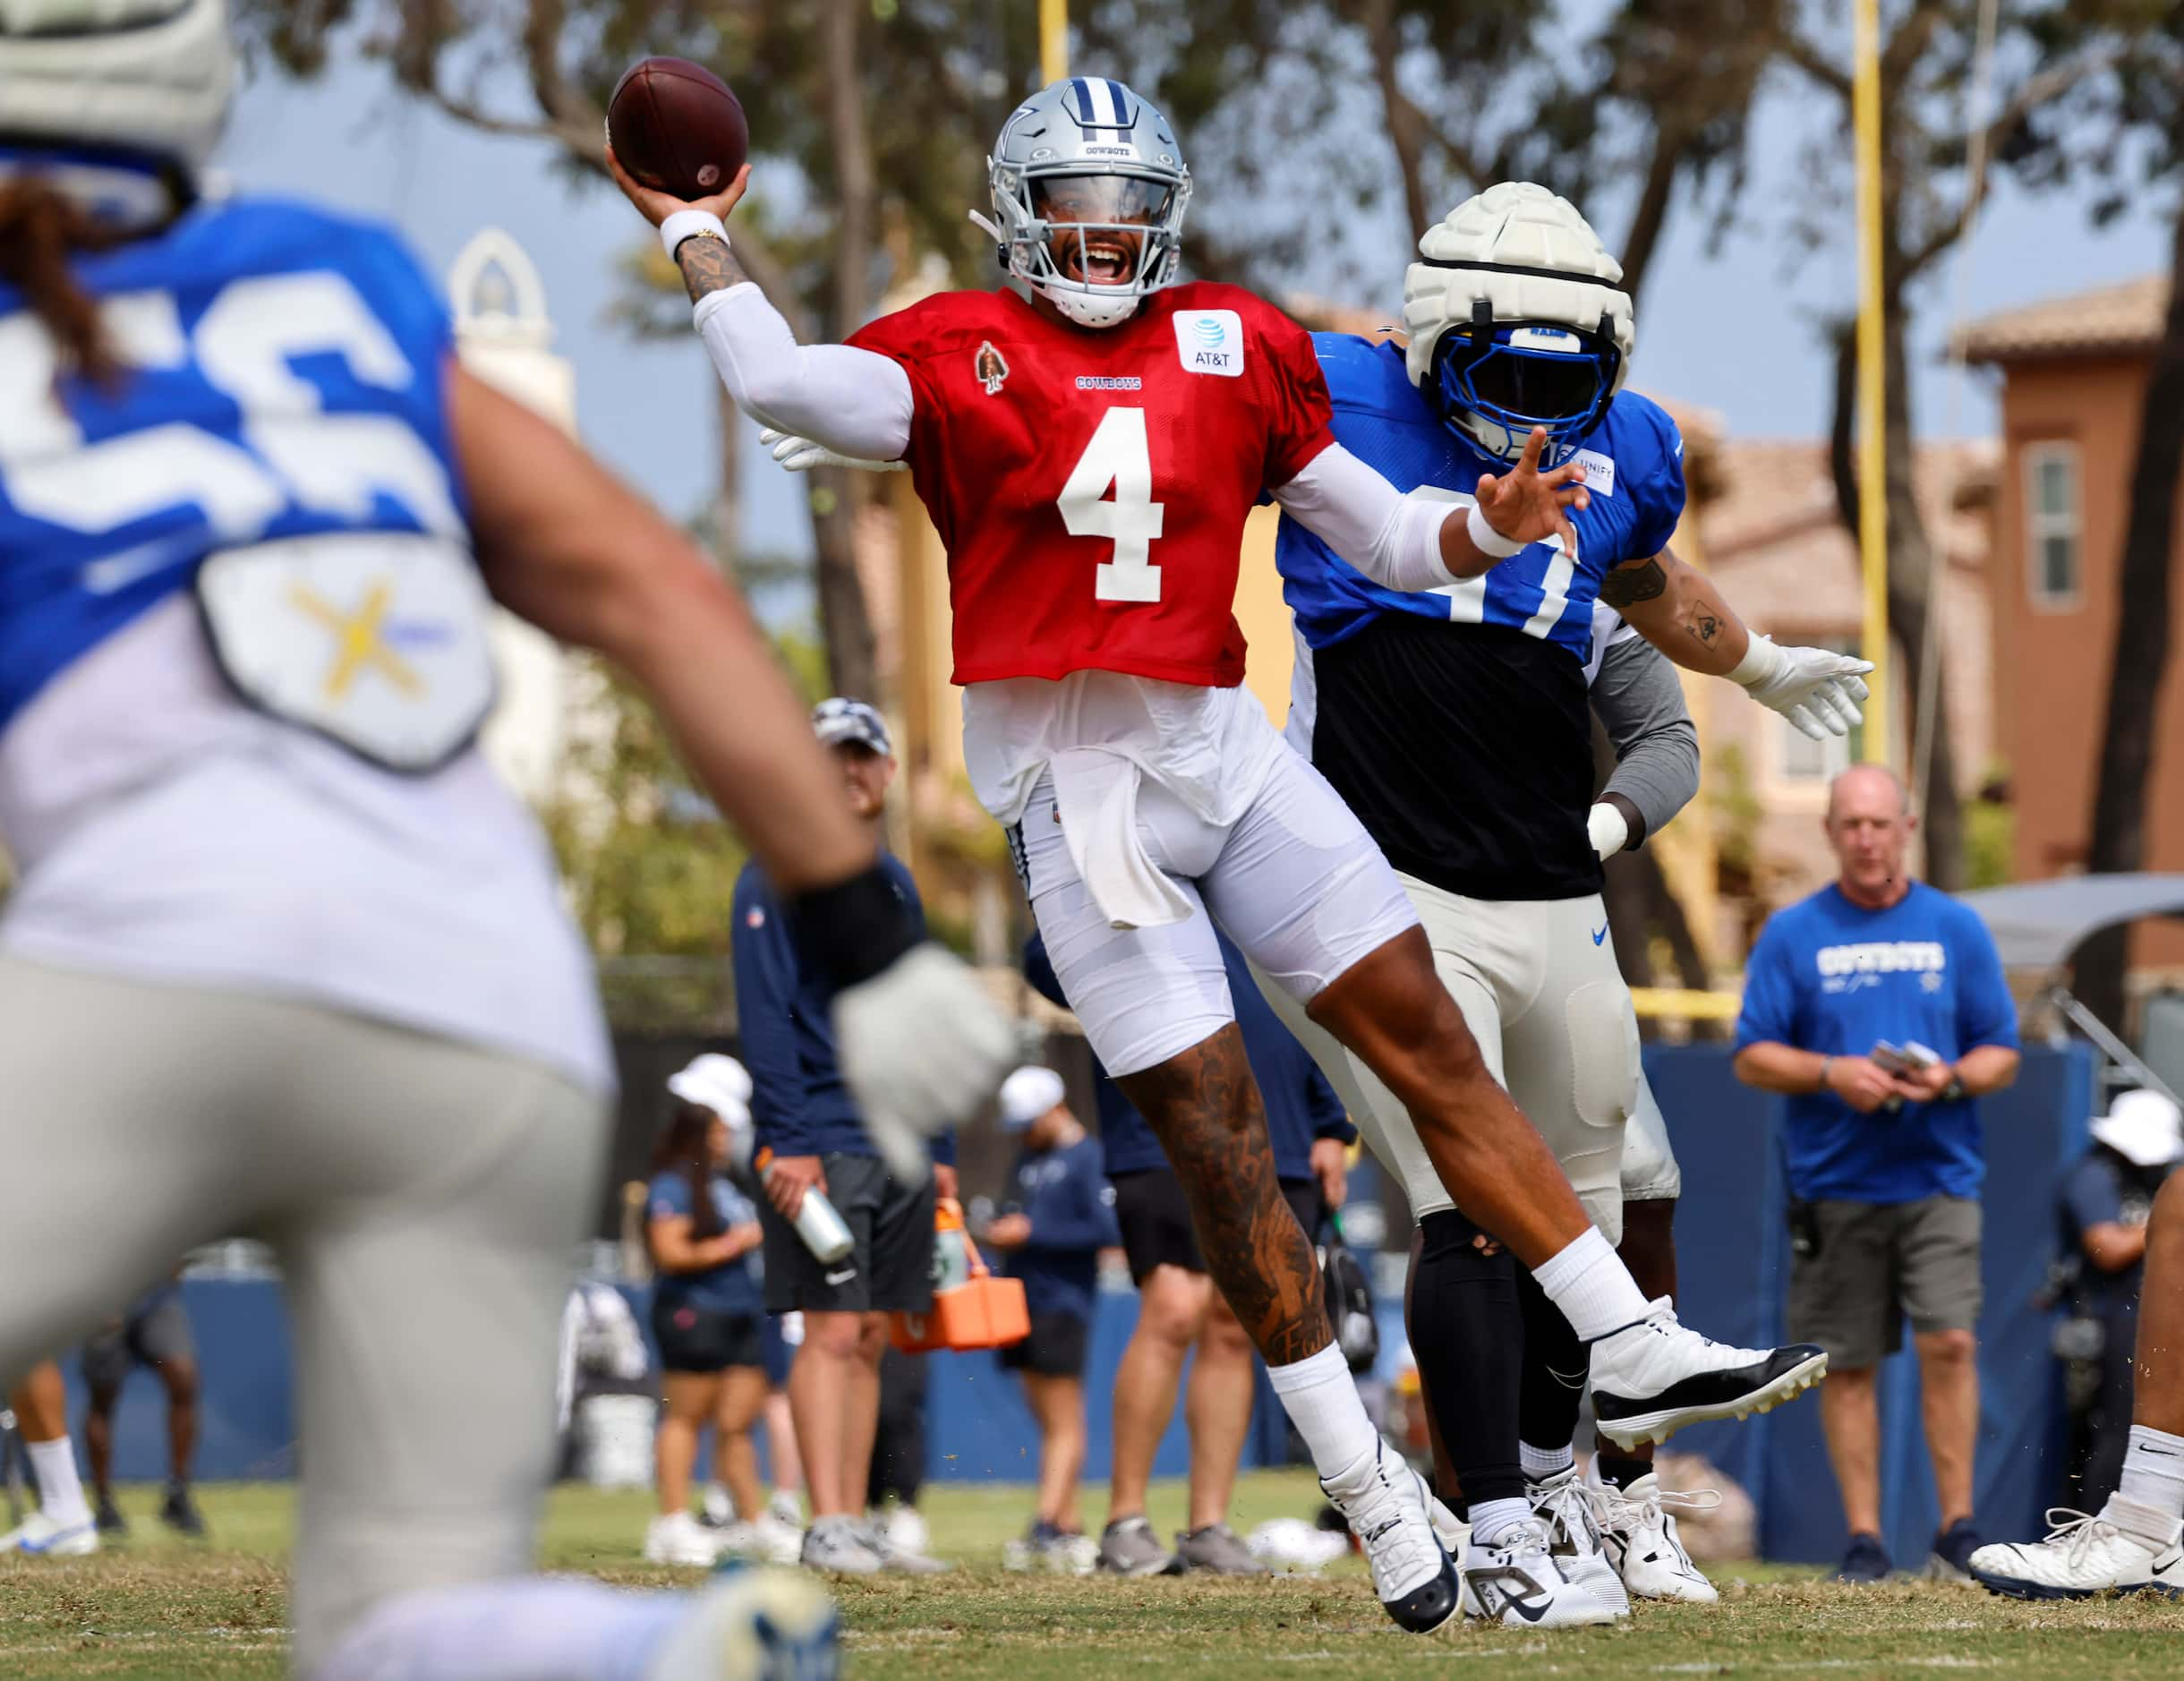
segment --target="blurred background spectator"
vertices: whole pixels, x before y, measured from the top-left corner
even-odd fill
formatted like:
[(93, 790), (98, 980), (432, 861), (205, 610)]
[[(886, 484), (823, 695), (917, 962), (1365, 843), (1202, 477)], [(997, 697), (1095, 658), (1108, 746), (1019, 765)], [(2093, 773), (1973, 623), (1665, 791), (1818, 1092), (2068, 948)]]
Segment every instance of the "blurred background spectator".
[(1024, 1282), (1031, 1335), (998, 1352), (999, 1367), (1019, 1374), (1041, 1438), (1036, 1513), (1027, 1537), (1006, 1556), (1011, 1565), (1080, 1574), (1092, 1568), (1097, 1551), (1083, 1534), (1078, 1492), (1087, 1444), (1083, 1376), (1096, 1300), (1099, 1252), (1120, 1242), (1100, 1141), (1088, 1135), (1067, 1106), (1062, 1076), (1045, 1066), (1024, 1066), (1011, 1075), (999, 1094), (1000, 1124), (1021, 1142), (1003, 1209), (981, 1235), (986, 1247), (1000, 1253), (1005, 1273)]
[(2091, 1122), (2093, 1143), (2065, 1176), (2059, 1199), (2065, 1317), (2057, 1330), (2058, 1351), (2067, 1361), (2072, 1436), (2066, 1501), (2080, 1510), (2097, 1512), (2118, 1486), (2129, 1442), (2133, 1413), (2134, 1358), (2149, 1215), (2159, 1190), (2184, 1154), (2184, 1128), (2177, 1104), (2162, 1093), (2137, 1088), (2118, 1094), (2108, 1113)]
[(1746, 1083), (1790, 1095), (1785, 1132), (1794, 1256), (1787, 1320), (1787, 1335), (1827, 1349), (1831, 1367), (1819, 1395), (1828, 1445), (1850, 1536), (1838, 1579), (1877, 1582), (1893, 1569), (1881, 1537), (1877, 1370), (1910, 1318), (1921, 1370), (1925, 1432), (1942, 1511), (1932, 1561), (1959, 1576), (1980, 1541), (1974, 1524), (1974, 1449), (1979, 1424), (1975, 1327), (1982, 1302), (1980, 1189), (1985, 1167), (1975, 1097), (2008, 1087), (2018, 1070), (2017, 1013), (1992, 938), (1975, 913), (1909, 875), (1907, 858), (1915, 822), (1905, 786), (1885, 767), (1864, 765), (1835, 778), (1825, 820), (1838, 880), (1769, 920), (1749, 962), (1734, 1066)]
[(83, 1420), (86, 1457), (94, 1489), (96, 1521), (101, 1534), (120, 1536), (128, 1527), (112, 1495), (113, 1418), (125, 1380), (132, 1368), (141, 1365), (156, 1374), (166, 1393), (169, 1472), (158, 1515), (163, 1523), (187, 1537), (202, 1538), (206, 1526), (191, 1493), (190, 1478), (198, 1434), (200, 1375), (188, 1313), (183, 1302), (177, 1272), (138, 1298), (122, 1317), (85, 1342), (80, 1358), (89, 1399)]

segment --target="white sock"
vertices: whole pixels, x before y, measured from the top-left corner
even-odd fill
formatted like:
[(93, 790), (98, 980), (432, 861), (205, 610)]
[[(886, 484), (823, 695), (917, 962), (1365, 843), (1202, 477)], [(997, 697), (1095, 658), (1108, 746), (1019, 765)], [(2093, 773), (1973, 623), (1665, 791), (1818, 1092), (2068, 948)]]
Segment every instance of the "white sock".
[(1472, 1503), (1470, 1509), (1470, 1523), (1472, 1540), (1477, 1545), (1489, 1546), (1496, 1544), (1507, 1531), (1531, 1515), (1531, 1505), (1523, 1498), (1506, 1498)]
[(1353, 1378), (1338, 1345), (1332, 1343), (1314, 1355), (1291, 1364), (1268, 1366), (1269, 1378), (1286, 1413), (1302, 1438), (1323, 1481), (1337, 1485), (1378, 1455), (1378, 1435), (1365, 1412)]
[(2164, 1516), (2172, 1526), (2184, 1516), (2184, 1438), (2138, 1424), (2130, 1428), (2126, 1458), (2116, 1493), (2120, 1498)]
[(1574, 1467), (1574, 1449), (1567, 1445), (1558, 1449), (1540, 1447), (1520, 1441), (1520, 1464), (1524, 1476), (1531, 1482), (1543, 1482), (1551, 1477)]
[(699, 1603), (696, 1594), (626, 1591), (577, 1580), (518, 1578), (405, 1594), (379, 1606), (343, 1637), (319, 1671), (320, 1681), (641, 1681), (666, 1635)]
[(1591, 1228), (1532, 1272), (1540, 1289), (1572, 1324), (1581, 1341), (1590, 1343), (1646, 1318), (1651, 1309), (1621, 1260), (1596, 1226)]
[(72, 1438), (65, 1436), (50, 1441), (24, 1444), (40, 1495), (40, 1508), (47, 1516), (64, 1528), (72, 1528), (92, 1521), (78, 1475)]

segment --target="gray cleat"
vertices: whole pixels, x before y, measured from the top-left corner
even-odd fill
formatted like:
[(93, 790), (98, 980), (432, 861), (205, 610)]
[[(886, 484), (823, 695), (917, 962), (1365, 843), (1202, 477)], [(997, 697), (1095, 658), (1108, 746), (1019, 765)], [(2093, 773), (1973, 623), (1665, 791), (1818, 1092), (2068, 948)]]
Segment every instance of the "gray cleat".
[(1102, 1535), (1096, 1564), (1101, 1571), (1130, 1577), (1181, 1574), (1182, 1561), (1161, 1546), (1147, 1520), (1141, 1515), (1109, 1523)]
[(851, 1517), (838, 1515), (816, 1520), (804, 1536), (800, 1561), (807, 1568), (849, 1574), (874, 1574), (883, 1568), (883, 1560), (869, 1543), (860, 1525)]
[(1269, 1574), (1267, 1566), (1252, 1556), (1226, 1523), (1216, 1523), (1196, 1531), (1178, 1534), (1176, 1557), (1185, 1569), (1230, 1575)]

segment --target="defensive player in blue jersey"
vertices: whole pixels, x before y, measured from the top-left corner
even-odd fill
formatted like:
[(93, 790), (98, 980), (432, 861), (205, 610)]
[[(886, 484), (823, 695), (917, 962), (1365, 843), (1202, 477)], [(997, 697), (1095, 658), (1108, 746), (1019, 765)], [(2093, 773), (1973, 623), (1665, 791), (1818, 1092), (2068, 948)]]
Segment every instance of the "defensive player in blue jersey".
[(21, 873), (0, 929), (0, 1138), (11, 1192), (0, 1238), (0, 1386), (21, 1377), (201, 1242), (251, 1232), (279, 1250), (292, 1310), (303, 1474), (291, 1617), (298, 1671), (343, 1681), (700, 1681), (775, 1662), (831, 1674), (832, 1616), (823, 1595), (789, 1578), (759, 1578), (694, 1600), (525, 1576), (552, 1453), (554, 1352), (567, 1260), (595, 1203), (614, 1076), (591, 968), (535, 827), (473, 745), (494, 691), (486, 640), (491, 600), (616, 661), (652, 694), (702, 781), (788, 896), (811, 963), (838, 981), (837, 1038), (866, 1114), (905, 1140), (972, 1106), (1000, 1079), (1011, 1040), (960, 965), (913, 938), (796, 700), (738, 597), (680, 534), (554, 428), (457, 370), (441, 303), (389, 234), (295, 203), (200, 200), (193, 183), (225, 121), (235, 66), (221, 0), (0, 0), (0, 834)]
[[(1506, 182), (1461, 205), (1425, 235), (1406, 279), (1406, 344), (1318, 335), (1338, 440), (1405, 491), (1431, 490), (1461, 505), (1543, 427), (1551, 460), (1583, 462), (1591, 496), (1572, 516), (1577, 542), (1532, 544), (1477, 579), (1429, 594), (1402, 595), (1377, 586), (1295, 521), (1283, 520), (1275, 550), (1301, 643), (1289, 737), (1334, 785), (1395, 866), (1429, 934), (1438, 966), (1493, 1069), (1554, 1148), (1589, 1212), (1611, 1241), (1620, 1237), (1625, 1129), (1638, 1097), (1636, 1020), (1606, 938), (1600, 858), (1643, 838), (1641, 807), (1620, 793), (1595, 806), (1587, 687), (1596, 603), (1606, 602), (1678, 665), (1729, 677), (1810, 733), (1841, 733), (1857, 719), (1864, 662), (1752, 636), (1706, 579), (1667, 552), (1685, 503), (1681, 436), (1661, 408), (1624, 388), (1633, 346), (1633, 311), (1617, 264), (1575, 209), (1541, 186)], [(1469, 1603), (1492, 1616), (1512, 1599), (1527, 1622), (1540, 1614), (1518, 1557), (1538, 1559), (1531, 1513), (1541, 1507), (1583, 1544), (1591, 1531), (1569, 1451), (1583, 1380), (1525, 1384), (1522, 1455), (1496, 1386), (1517, 1381), (1501, 1350), (1524, 1345), (1531, 1371), (1584, 1372), (1577, 1343), (1532, 1294), (1487, 1311), (1465, 1282), (1506, 1262), (1443, 1190), (1400, 1103), (1298, 1012), (1284, 1011), (1343, 1088), (1374, 1150), (1401, 1171), (1424, 1231), (1412, 1340), (1464, 1484), (1477, 1544)], [(1660, 1433), (1643, 1409), (1596, 1392), (1603, 1430), (1628, 1448)], [(1697, 1574), (1626, 1568), (1642, 1592), (1711, 1598)], [(1605, 1489), (1597, 1502), (1619, 1516), (1628, 1502)], [(1808, 1378), (1824, 1372), (1824, 1355), (1806, 1349)]]

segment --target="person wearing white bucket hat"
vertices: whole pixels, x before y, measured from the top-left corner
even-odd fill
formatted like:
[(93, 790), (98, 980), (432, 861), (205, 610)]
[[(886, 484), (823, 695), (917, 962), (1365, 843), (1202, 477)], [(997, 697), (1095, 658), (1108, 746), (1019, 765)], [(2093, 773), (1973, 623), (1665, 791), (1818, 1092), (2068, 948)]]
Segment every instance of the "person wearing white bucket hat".
[(1082, 1532), (1077, 1497), (1086, 1446), (1083, 1375), (1096, 1293), (1098, 1251), (1121, 1243), (1101, 1142), (1088, 1134), (1068, 1107), (1062, 1077), (1049, 1067), (1027, 1064), (1007, 1078), (1000, 1094), (1000, 1125), (1021, 1144), (1002, 1212), (980, 1236), (985, 1246), (1005, 1257), (1003, 1271), (1024, 1282), (1031, 1334), (997, 1353), (1001, 1369), (1019, 1374), (1042, 1438), (1037, 1511), (1027, 1538), (1011, 1542), (1003, 1558), (1012, 1566), (1083, 1574), (1091, 1570), (1098, 1549)]
[(2068, 1395), (2074, 1423), (2069, 1485), (2073, 1502), (2092, 1510), (2114, 1490), (2122, 1472), (2136, 1387), (2133, 1360), (2149, 1216), (2160, 1188), (2184, 1154), (2184, 1122), (2176, 1102), (2159, 1090), (2132, 1089), (2117, 1094), (2108, 1112), (2091, 1121), (2092, 1145), (2065, 1175), (2058, 1198), (2060, 1268), (2068, 1277), (2068, 1342), (2059, 1331), (2058, 1349), (2069, 1357)]

